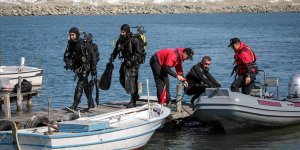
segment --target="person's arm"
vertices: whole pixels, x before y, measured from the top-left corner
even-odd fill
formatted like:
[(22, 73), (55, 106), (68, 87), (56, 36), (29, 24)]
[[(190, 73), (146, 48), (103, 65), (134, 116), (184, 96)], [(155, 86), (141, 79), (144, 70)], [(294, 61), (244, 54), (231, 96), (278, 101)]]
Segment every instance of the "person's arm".
[(240, 58), (244, 65), (245, 63), (246, 67), (246, 73), (245, 84), (248, 85), (251, 81), (251, 76), (255, 76), (255, 74), (257, 70), (254, 69), (257, 68), (256, 64), (257, 63), (253, 62), (253, 58), (251, 50), (249, 49), (248, 51), (244, 51), (240, 54)]
[(121, 50), (120, 39), (120, 37), (116, 43), (115, 47), (112, 54), (111, 53), (111, 58), (110, 56), (109, 61), (113, 62), (116, 58), (117, 56), (120, 52)]
[(183, 76), (182, 63), (180, 63), (176, 65), (175, 68), (176, 71), (178, 75)]
[(194, 68), (194, 70), (196, 73), (200, 81), (202, 81), (202, 83), (207, 85), (208, 87), (215, 88), (216, 86), (211, 82), (210, 81), (205, 74), (203, 70), (200, 66), (198, 66)]
[(176, 73), (172, 70), (170, 66), (165, 66), (167, 67), (163, 67), (163, 68), (167, 73), (175, 78), (177, 78), (178, 74), (177, 76), (177, 73)]
[(99, 60), (99, 53), (97, 44), (93, 43), (92, 43), (90, 47), (90, 53), (91, 63), (90, 61), (91, 72), (92, 76), (97, 76), (97, 64)]
[(207, 71), (206, 76), (210, 82), (216, 86), (217, 87), (221, 87), (220, 83), (208, 72)]
[(67, 71), (69, 69), (73, 70), (74, 69), (74, 65), (72, 61), (72, 52), (70, 48), (69, 43), (68, 44), (65, 51), (64, 55), (64, 59), (65, 65), (64, 67)]

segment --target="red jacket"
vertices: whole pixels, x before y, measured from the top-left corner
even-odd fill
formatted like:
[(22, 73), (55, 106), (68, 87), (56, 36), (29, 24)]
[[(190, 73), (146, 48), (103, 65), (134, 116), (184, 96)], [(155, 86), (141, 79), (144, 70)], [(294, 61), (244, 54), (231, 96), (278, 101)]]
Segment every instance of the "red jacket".
[(238, 67), (237, 74), (242, 75), (249, 75), (256, 72), (255, 68), (252, 67), (253, 64), (254, 66), (256, 59), (256, 57), (252, 50), (244, 43), (242, 42), (241, 41), (239, 49), (235, 52), (234, 59), (235, 59), (235, 63)]
[[(167, 67), (165, 66), (171, 67), (175, 67), (176, 71), (178, 75), (182, 75), (183, 74), (182, 65), (183, 60), (182, 55), (181, 55), (184, 49), (184, 48), (164, 48), (166, 49), (162, 49), (157, 52), (156, 53), (159, 63), (162, 67)], [(178, 54), (174, 51), (177, 49), (178, 53)]]

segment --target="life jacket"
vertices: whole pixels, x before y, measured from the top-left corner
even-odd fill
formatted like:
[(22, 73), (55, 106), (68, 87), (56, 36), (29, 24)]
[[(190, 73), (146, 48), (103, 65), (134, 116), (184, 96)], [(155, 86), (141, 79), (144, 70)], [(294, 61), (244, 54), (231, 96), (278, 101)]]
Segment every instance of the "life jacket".
[(233, 72), (236, 72), (236, 74), (241, 75), (249, 75), (253, 73), (255, 73), (255, 75), (258, 71), (258, 68), (256, 64), (256, 56), (255, 54), (245, 43), (241, 42), (240, 49), (234, 56), (235, 62), (234, 61), (235, 66), (232, 73), (233, 75)]

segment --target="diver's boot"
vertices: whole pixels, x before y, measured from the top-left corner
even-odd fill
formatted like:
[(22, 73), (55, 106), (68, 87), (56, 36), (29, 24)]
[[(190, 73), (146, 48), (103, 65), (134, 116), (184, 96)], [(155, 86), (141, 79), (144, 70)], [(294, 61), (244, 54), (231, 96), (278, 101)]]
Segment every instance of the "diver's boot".
[(133, 107), (136, 107), (136, 100), (133, 100)]
[(70, 109), (77, 110), (77, 106), (79, 105), (83, 90), (81, 86), (79, 85), (78, 85), (75, 90), (74, 97), (74, 101), (71, 107), (70, 108)]
[(129, 103), (125, 105), (127, 107), (125, 108), (130, 108), (130, 106), (132, 102), (132, 101), (131, 99)]
[(136, 107), (136, 103), (138, 99), (139, 101), (140, 96), (138, 94), (134, 94), (130, 97), (132, 97), (131, 100), (133, 104), (133, 107)]
[(92, 94), (88, 87), (86, 86), (85, 85), (84, 90), (85, 94), (87, 98), (87, 102), (88, 106), (87, 110), (90, 111), (94, 108), (95, 108), (94, 102), (91, 94)]

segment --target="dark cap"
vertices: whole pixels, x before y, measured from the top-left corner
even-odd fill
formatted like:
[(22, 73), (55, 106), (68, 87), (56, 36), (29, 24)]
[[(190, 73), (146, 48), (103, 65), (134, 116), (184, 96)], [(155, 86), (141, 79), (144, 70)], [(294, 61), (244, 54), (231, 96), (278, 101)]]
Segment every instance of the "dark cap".
[(69, 31), (69, 33), (73, 33), (77, 35), (76, 36), (78, 39), (80, 34), (79, 32), (79, 29), (76, 27), (72, 27)]
[(231, 40), (230, 38), (230, 44), (227, 46), (230, 47), (235, 44), (238, 43), (242, 42), (239, 40), (241, 39), (236, 38), (232, 38)]
[(125, 31), (127, 33), (131, 32), (130, 31), (130, 26), (128, 24), (124, 24), (121, 26), (121, 30)]
[(188, 58), (188, 59), (193, 60), (193, 57), (194, 53), (192, 49), (190, 48), (186, 48), (182, 51), (185, 52), (187, 54)]

